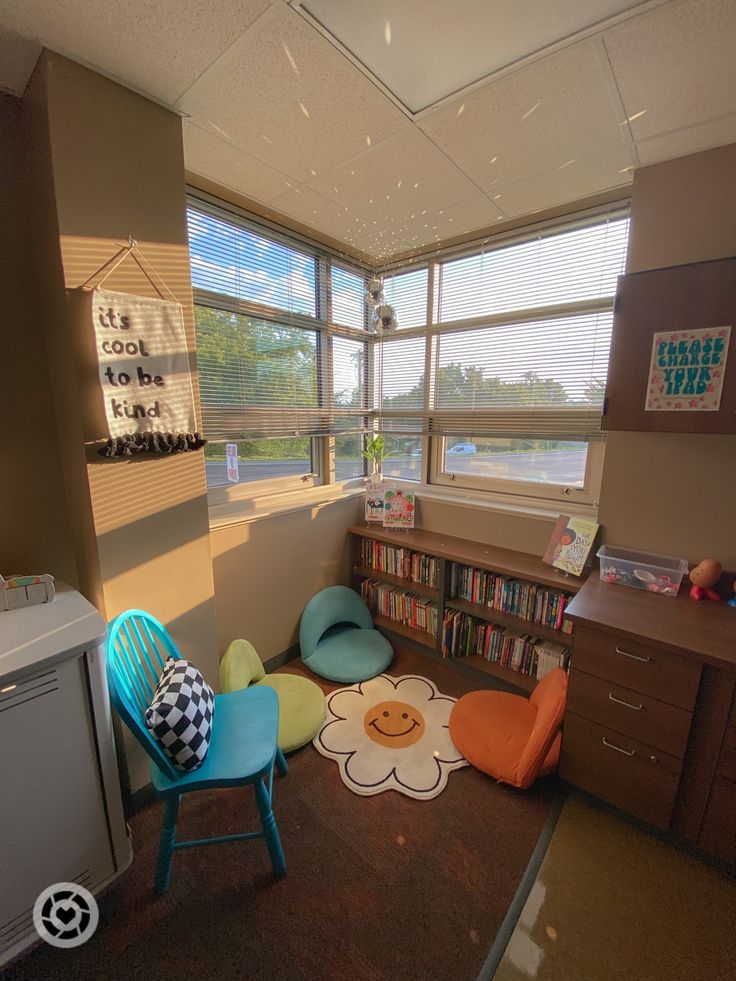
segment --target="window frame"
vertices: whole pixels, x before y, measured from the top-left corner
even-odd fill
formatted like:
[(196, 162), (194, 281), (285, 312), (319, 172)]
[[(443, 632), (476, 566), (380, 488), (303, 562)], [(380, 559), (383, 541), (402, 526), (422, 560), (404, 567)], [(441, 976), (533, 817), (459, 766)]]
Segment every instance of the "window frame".
[[(258, 219), (236, 207), (190, 187), (187, 192), (187, 206), (250, 231), (315, 259), (315, 317), (197, 287), (192, 283), (193, 305), (235, 314), (288, 327), (313, 331), (317, 339), (317, 407), (334, 420), (333, 338), (341, 337), (362, 342), (370, 352), (366, 310), (361, 328), (332, 323), (332, 266), (366, 281), (374, 273), (371, 268), (320, 248), (302, 236), (286, 234), (271, 222)], [(207, 488), (208, 504), (214, 508), (235, 503), (329, 486), (347, 487), (363, 481), (363, 477), (336, 481), (334, 434), (311, 434), (311, 469), (309, 473), (279, 478), (266, 478)], [(370, 416), (368, 397), (369, 354), (364, 360), (363, 395), (365, 405), (357, 409), (356, 416), (362, 415), (366, 427)], [(223, 439), (210, 437), (204, 432), (209, 443), (225, 444), (249, 439), (279, 438), (266, 436), (235, 436)]]

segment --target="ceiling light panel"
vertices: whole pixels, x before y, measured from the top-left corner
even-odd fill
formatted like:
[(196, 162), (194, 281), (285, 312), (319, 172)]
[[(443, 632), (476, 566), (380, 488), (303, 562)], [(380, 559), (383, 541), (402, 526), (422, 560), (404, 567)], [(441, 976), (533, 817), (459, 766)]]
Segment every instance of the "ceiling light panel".
[(733, 113), (736, 106), (736, 3), (732, 0), (690, 0), (659, 7), (606, 32), (604, 42), (626, 111), (630, 118), (633, 137), (638, 140)]
[(289, 7), (276, 5), (195, 84), (177, 106), (202, 125), (218, 127), (231, 142), (298, 181), (302, 182), (410, 125), (401, 111), (338, 52), (335, 47)]
[(0, 10), (0, 26), (13, 30), (54, 50), (96, 67), (104, 74), (117, 79), (172, 105), (212, 62), (269, 6), (270, 0), (219, 0), (215, 11), (200, 0), (122, 0), (114, 3), (104, 0), (3, 0)]
[(375, 76), (402, 104), (415, 113), (500, 69), (637, 5), (633, 0), (546, 0), (530, 13), (527, 5), (513, 0), (403, 0), (400, 4), (390, 0), (302, 0), (301, 7), (316, 20)]
[(309, 181), (311, 187), (340, 204), (345, 205), (357, 214), (373, 219), (384, 225), (427, 209), (436, 209), (478, 194), (478, 188), (439, 150), (417, 129), (410, 126), (352, 159)]
[(585, 41), (551, 55), (488, 84), (468, 95), (422, 117), (418, 125), (492, 198), (508, 183), (556, 169), (572, 159), (586, 156), (601, 149), (622, 146), (629, 139), (621, 120), (599, 42)]

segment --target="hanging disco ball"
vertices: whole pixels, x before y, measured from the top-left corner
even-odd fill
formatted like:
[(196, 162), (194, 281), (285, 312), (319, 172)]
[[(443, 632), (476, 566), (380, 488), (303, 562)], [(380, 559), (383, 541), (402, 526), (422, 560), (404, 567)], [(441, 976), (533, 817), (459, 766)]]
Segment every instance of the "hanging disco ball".
[(369, 307), (375, 307), (383, 303), (384, 296), (383, 287), (383, 283), (380, 278), (374, 277), (368, 281), (366, 286), (365, 301)]
[(378, 333), (387, 333), (397, 329), (398, 325), (395, 309), (390, 304), (379, 304), (375, 309), (372, 318)]

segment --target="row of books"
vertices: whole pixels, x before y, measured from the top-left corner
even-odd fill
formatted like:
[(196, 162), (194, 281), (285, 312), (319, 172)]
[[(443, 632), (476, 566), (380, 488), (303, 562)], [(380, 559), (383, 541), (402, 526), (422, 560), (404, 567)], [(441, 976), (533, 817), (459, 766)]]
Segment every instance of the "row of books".
[(496, 573), (453, 563), (450, 580), (450, 595), (454, 598), (459, 598), (517, 616), (531, 622), (570, 634), (573, 629), (572, 622), (563, 615), (570, 598), (565, 594), (542, 585), (515, 579)]
[(563, 646), (481, 620), (459, 611), (448, 610), (444, 616), (442, 642), (442, 656), (447, 657), (480, 656), (491, 662), (529, 676), (540, 679), (555, 667), (567, 668), (571, 651)]
[(434, 557), (415, 552), (408, 549), (388, 545), (381, 542), (368, 539), (361, 539), (361, 565), (431, 587), (436, 587), (438, 583), (438, 560)]
[(430, 599), (409, 593), (376, 580), (368, 579), (361, 584), (361, 595), (371, 611), (379, 614), (413, 628), (436, 636), (438, 625), (438, 608)]

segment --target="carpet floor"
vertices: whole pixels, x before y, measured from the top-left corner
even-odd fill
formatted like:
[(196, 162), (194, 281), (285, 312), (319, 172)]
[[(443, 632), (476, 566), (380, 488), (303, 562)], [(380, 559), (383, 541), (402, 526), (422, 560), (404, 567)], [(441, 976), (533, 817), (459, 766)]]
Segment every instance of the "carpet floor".
[[(109, 981), (176, 979), (267, 981), (415, 981), (474, 981), (510, 904), (558, 791), (554, 780), (541, 781), (529, 792), (521, 793), (499, 785), (470, 766), (451, 773), (446, 791), (431, 801), (417, 801), (391, 791), (369, 798), (357, 796), (341, 783), (336, 764), (318, 754), (311, 744), (289, 757), (289, 776), (275, 781), (274, 808), (288, 864), (286, 878), (272, 879), (266, 849), (260, 840), (176, 852), (170, 890), (163, 898), (153, 895), (152, 884), (162, 807), (155, 802), (131, 819), (135, 857), (132, 867), (100, 898), (100, 922), (95, 936), (82, 947), (66, 951), (39, 945), (3, 975), (3, 981)], [(190, 838), (257, 828), (258, 824), (252, 790), (193, 793), (182, 800), (178, 837)], [(445, 665), (409, 651), (399, 651), (388, 673), (395, 675), (414, 673), (431, 678), (442, 692), (456, 697), (483, 685)], [(300, 672), (300, 661), (280, 670)]]

